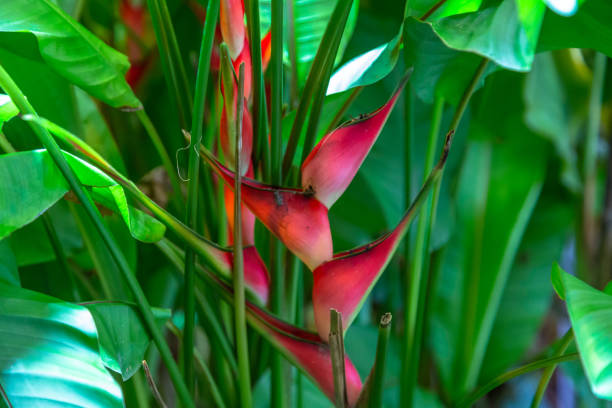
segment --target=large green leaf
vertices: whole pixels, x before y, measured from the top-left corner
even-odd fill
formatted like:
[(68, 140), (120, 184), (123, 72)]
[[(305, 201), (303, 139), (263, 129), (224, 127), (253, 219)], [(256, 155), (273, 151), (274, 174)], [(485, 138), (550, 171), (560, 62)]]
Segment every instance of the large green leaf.
[(449, 47), (460, 50), (473, 52), (491, 59), (504, 68), (520, 71), (526, 71), (530, 69), (534, 57), (545, 8), (541, 0), (502, 0), (498, 6), (489, 7), (475, 12), (448, 17), (432, 22), (433, 29)]
[(570, 17), (564, 17), (550, 11), (546, 12), (538, 45), (538, 51), (543, 51), (568, 48), (592, 48), (612, 57), (612, 26), (610, 22), (612, 18), (612, 2), (605, 0), (589, 0), (582, 5), (576, 14)]
[[(337, 2), (336, 0), (293, 0), (293, 10), (295, 38), (294, 39), (296, 51), (298, 82), (300, 89), (304, 84), (307, 76), (332, 13)], [(340, 61), (355, 27), (359, 5), (359, 0), (354, 0), (339, 47), (336, 63)], [(262, 33), (267, 32), (270, 26), (271, 18), (270, 10), (271, 0), (260, 0), (261, 28)], [(290, 40), (285, 36), (286, 42)]]
[(552, 281), (555, 289), (561, 298), (565, 300), (582, 363), (594, 394), (601, 398), (612, 399), (612, 295), (597, 290), (562, 270), (557, 264), (552, 267)]
[(122, 390), (105, 368), (98, 353), (98, 339), (94, 321), (87, 309), (35, 292), (0, 283), (0, 378), (0, 383), (13, 407), (57, 407), (61, 406), (114, 407), (123, 407)]
[[(91, 94), (114, 107), (140, 107), (140, 103), (125, 80), (124, 76), (129, 66), (127, 58), (104, 43), (62, 10), (52, 0), (13, 0), (0, 2), (0, 32), (9, 33), (30, 33), (36, 37), (40, 57), (55, 71)], [(18, 50), (11, 44), (17, 37), (13, 35), (8, 39), (0, 34), (0, 47), (13, 47), (13, 51), (25, 52), (30, 56), (37, 54), (31, 50)]]
[[(134, 375), (141, 366), (146, 351), (150, 342), (150, 338), (135, 306), (131, 304), (120, 302), (93, 302), (84, 304), (93, 316), (99, 336), (100, 350), (101, 357), (107, 367), (121, 374), (125, 382)], [(170, 309), (160, 309), (154, 308), (153, 312), (161, 325), (171, 317)]]
[[(0, 207), (4, 209), (0, 214), (0, 238), (29, 223), (69, 192), (68, 184), (46, 150), (37, 150), (4, 155), (0, 156), (0, 180), (2, 180), (2, 194), (0, 194)], [(144, 242), (154, 242), (160, 239), (165, 232), (165, 227), (155, 219), (129, 205), (124, 191), (114, 180), (94, 167), (68, 153), (63, 153), (79, 178), (80, 182), (89, 188), (93, 199), (121, 215), (133, 237)]]
[(549, 279), (550, 266), (560, 257), (563, 246), (571, 233), (573, 209), (572, 203), (564, 202), (558, 195), (543, 195), (534, 212), (516, 256), (516, 260), (512, 268), (502, 297), (485, 356), (479, 382), (485, 383), (500, 374), (519, 361), (533, 343), (550, 306), (552, 290)]
[[(545, 143), (533, 135), (521, 123), (522, 111), (519, 75), (503, 72), (491, 77), (493, 81), (481, 94), (471, 119), (470, 136), (474, 139), (469, 141), (459, 179), (455, 201), (457, 216), (455, 231), (442, 257), (432, 324), (432, 338), (434, 354), (438, 363), (445, 389), (452, 399), (460, 397), (473, 388), (478, 380), (490, 337), (512, 266), (524, 232), (540, 193), (546, 166)], [(496, 109), (504, 103), (507, 109)]]

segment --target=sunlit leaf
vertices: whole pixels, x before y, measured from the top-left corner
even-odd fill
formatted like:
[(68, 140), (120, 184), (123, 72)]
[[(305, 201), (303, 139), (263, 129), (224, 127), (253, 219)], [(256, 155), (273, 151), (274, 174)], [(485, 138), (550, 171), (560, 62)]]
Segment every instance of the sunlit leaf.
[[(28, 32), (35, 36), (38, 44), (38, 51), (43, 60), (57, 73), (91, 94), (114, 107), (139, 107), (140, 103), (123, 77), (130, 66), (126, 57), (108, 46), (63, 11), (52, 0), (12, 0), (0, 2), (0, 32), (7, 32), (11, 33)], [(0, 36), (0, 47), (4, 46), (1, 34)], [(30, 54), (34, 54), (30, 49)]]
[(612, 295), (597, 290), (562, 270), (556, 263), (552, 270), (552, 281), (555, 289), (561, 298), (565, 300), (580, 356), (592, 390), (594, 394), (601, 398), (612, 399), (612, 349), (610, 345), (612, 341)]
[[(141, 366), (146, 351), (150, 342), (150, 337), (135, 305), (118, 302), (102, 302), (90, 302), (83, 304), (92, 314), (97, 329), (100, 347), (100, 355), (105, 365), (111, 369), (121, 374), (125, 382), (134, 375)], [(171, 311), (167, 309), (154, 309), (153, 312), (159, 325), (163, 325), (171, 316)]]
[[(36, 219), (39, 215), (64, 196), (69, 190), (68, 185), (46, 150), (37, 150), (4, 155), (0, 157), (0, 177), (3, 181), (3, 192), (0, 196), (1, 207), (5, 210), (0, 213), (0, 238)], [(144, 242), (155, 242), (163, 236), (166, 228), (155, 219), (129, 205), (122, 187), (114, 180), (97, 169), (68, 153), (63, 153), (82, 183), (89, 187), (94, 199), (105, 206), (120, 214), (134, 237)]]
[(5, 334), (0, 337), (0, 383), (13, 407), (31, 406), (42, 407), (74, 406), (103, 407), (123, 407), (123, 399), (121, 389), (104, 366), (99, 356), (98, 337), (93, 319), (86, 308), (61, 301), (57, 299), (35, 292), (0, 283), (0, 331)]
[(8, 95), (0, 94), (0, 130), (2, 130), (2, 125), (17, 115), (19, 112), (18, 108), (14, 104)]

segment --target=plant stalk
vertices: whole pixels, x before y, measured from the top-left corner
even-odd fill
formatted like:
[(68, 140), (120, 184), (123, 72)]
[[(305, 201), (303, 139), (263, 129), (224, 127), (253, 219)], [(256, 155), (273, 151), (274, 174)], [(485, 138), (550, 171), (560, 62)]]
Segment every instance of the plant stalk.
[[(192, 117), (191, 132), (191, 138), (189, 146), (189, 162), (188, 175), (189, 179), (186, 212), (186, 225), (194, 231), (196, 228), (198, 211), (198, 198), (200, 163), (199, 149), (202, 141), (204, 111), (210, 67), (210, 60), (215, 31), (220, 5), (219, 0), (209, 0), (207, 10), (207, 16), (203, 31), (196, 80), (194, 108)], [(196, 253), (190, 246), (186, 246), (185, 253), (184, 300), (185, 322), (183, 341), (184, 372), (185, 382), (193, 394), (195, 383), (194, 376), (193, 353), (195, 317), (195, 271)]]
[[(537, 388), (533, 399), (531, 404), (531, 408), (535, 408), (539, 407), (542, 399), (552, 376), (558, 364), (552, 364), (543, 370), (540, 381)], [(575, 337), (571, 328), (561, 339), (559, 344), (557, 345), (553, 354), (551, 357), (559, 357), (563, 355)]]
[[(402, 366), (402, 398), (404, 406), (411, 406), (417, 381), (420, 353), (420, 345), (419, 328), (424, 323), (417, 318), (420, 314), (419, 306), (421, 298), (425, 296), (426, 283), (428, 279), (428, 263), (426, 259), (429, 253), (430, 217), (430, 197), (420, 211), (415, 240), (414, 249), (408, 268), (408, 275), (409, 279), (408, 292), (405, 297), (406, 301), (406, 320), (404, 350), (404, 358)], [(444, 99), (438, 96), (434, 102), (423, 176), (424, 182), (434, 163), (437, 141), (440, 129), (444, 105)]]
[(341, 314), (336, 309), (330, 309), (330, 323), (329, 340), (331, 359), (334, 387), (335, 402), (336, 408), (346, 408), (348, 401), (346, 385), (345, 364), (344, 352), (343, 333)]
[(239, 70), (238, 89), (238, 106), (236, 120), (235, 162), (234, 209), (234, 255), (233, 276), (234, 298), (234, 316), (237, 354), (238, 359), (240, 400), (243, 408), (252, 407), (252, 402), (248, 350), (247, 331), (245, 313), (245, 293), (243, 247), (242, 242), (241, 207), (241, 176), (240, 159), (242, 146), (243, 116), (244, 111), (241, 107), (244, 96), (244, 82), (245, 70), (244, 63), (241, 63)]

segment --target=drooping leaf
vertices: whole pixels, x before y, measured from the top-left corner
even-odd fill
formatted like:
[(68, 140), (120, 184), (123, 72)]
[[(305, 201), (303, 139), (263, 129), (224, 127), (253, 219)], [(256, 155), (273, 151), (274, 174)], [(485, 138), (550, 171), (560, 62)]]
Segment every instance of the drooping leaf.
[[(21, 50), (32, 55), (38, 52), (41, 58), (57, 73), (101, 100), (114, 107), (140, 107), (140, 103), (123, 77), (129, 68), (127, 58), (104, 43), (62, 10), (52, 0), (14, 0), (0, 2), (0, 33), (30, 33), (36, 37), (38, 50)], [(0, 47), (6, 47), (6, 41), (0, 34)]]
[(459, 50), (473, 52), (489, 58), (502, 67), (513, 70), (526, 71), (530, 69), (535, 53), (541, 25), (545, 10), (545, 5), (539, 0), (502, 0), (498, 6), (492, 6), (475, 12), (446, 17), (431, 23), (432, 28), (449, 47)]
[[(481, 59), (473, 53), (463, 52), (449, 47), (434, 31), (431, 24), (421, 22), (413, 18), (407, 18), (405, 22), (405, 51), (407, 55), (408, 64), (414, 67), (411, 85), (413, 90), (419, 98), (428, 103), (433, 103), (434, 97), (438, 95), (453, 104), (457, 104), (464, 91), (474, 74)], [(487, 71), (483, 77), (495, 70), (494, 64), (489, 64)], [(482, 79), (479, 88), (483, 82)]]
[[(1, 207), (7, 209), (0, 214), (0, 237), (4, 237), (13, 231), (31, 222), (66, 194), (69, 190), (68, 185), (46, 150), (37, 150), (4, 155), (0, 156), (0, 177), (3, 181), (3, 192), (0, 196)], [(94, 199), (108, 208), (121, 214), (133, 237), (144, 242), (155, 242), (163, 236), (166, 228), (155, 219), (129, 205), (122, 187), (114, 180), (99, 170), (68, 153), (63, 153), (82, 184), (89, 187)]]
[(612, 295), (597, 290), (564, 271), (556, 263), (552, 269), (552, 280), (554, 288), (560, 297), (565, 300), (581, 360), (592, 390), (599, 398), (612, 399), (612, 350), (610, 346), (612, 342)]
[(588, 0), (581, 6), (576, 14), (570, 17), (563, 17), (551, 11), (546, 11), (538, 45), (538, 52), (568, 48), (591, 48), (612, 57), (612, 26), (608, 23), (612, 18), (612, 3), (606, 0)]
[(75, 305), (35, 292), (0, 283), (0, 330), (3, 334), (0, 338), (0, 383), (11, 404), (15, 407), (27, 406), (46, 407), (70, 406), (109, 407), (123, 408), (122, 390), (105, 368), (99, 355), (98, 338), (94, 321), (87, 309), (81, 306)]
[[(125, 382), (134, 375), (141, 366), (146, 351), (150, 342), (150, 337), (135, 306), (129, 303), (100, 301), (102, 302), (90, 302), (83, 304), (92, 314), (97, 329), (100, 348), (100, 356), (107, 367), (121, 374)], [(158, 323), (162, 325), (171, 317), (171, 310), (154, 308), (153, 311)]]

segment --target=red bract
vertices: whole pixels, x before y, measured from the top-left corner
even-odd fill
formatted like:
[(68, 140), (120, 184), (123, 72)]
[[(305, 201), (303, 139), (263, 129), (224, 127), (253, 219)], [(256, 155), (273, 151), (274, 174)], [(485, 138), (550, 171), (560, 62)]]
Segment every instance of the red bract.
[(351, 182), (379, 135), (390, 114), (405, 83), (405, 79), (387, 103), (375, 112), (341, 126), (324, 137), (311, 152), (305, 160), (301, 167), (302, 179), (302, 187), (307, 190), (313, 190), (316, 198), (323, 203), (329, 209), (344, 192)]
[[(248, 178), (243, 178), (241, 191), (243, 202), (268, 229), (272, 232), (295, 254), (311, 269), (332, 258), (333, 250), (328, 218), (328, 209), (310, 194), (297, 189), (282, 189), (270, 187), (264, 184)], [(204, 157), (231, 188), (233, 188), (234, 173), (209, 154), (205, 154)]]
[(327, 340), (329, 335), (330, 321), (329, 309), (333, 308), (342, 314), (344, 331), (348, 328), (358, 312), (362, 304), (389, 262), (401, 240), (405, 235), (411, 222), (420, 206), (425, 200), (429, 191), (435, 182), (440, 176), (450, 148), (453, 132), (450, 132), (447, 136), (440, 160), (429, 176), (418, 195), (394, 230), (373, 242), (349, 251), (336, 254), (332, 260), (321, 265), (313, 271), (314, 280), (312, 296), (316, 326), (321, 338)]
[[(241, 204), (242, 235), (244, 245), (254, 245), (254, 239), (255, 217), (253, 213), (243, 204)], [(224, 185), (224, 198), (225, 208), (227, 216), (229, 237), (229, 244), (233, 244), (234, 209), (234, 192), (226, 185)], [(247, 177), (252, 177), (253, 174), (252, 165), (247, 173), (246, 172)]]
[[(303, 173), (303, 189), (280, 188), (266, 185), (248, 178), (242, 180), (242, 199), (257, 218), (312, 270), (324, 262), (332, 259), (333, 247), (328, 217), (328, 209), (347, 188), (381, 131), (404, 85), (404, 80), (394, 95), (382, 108), (362, 119), (350, 123), (337, 129), (324, 138), (313, 150), (302, 167)], [(204, 150), (203, 156), (223, 178), (231, 189), (234, 185), (234, 173), (225, 167), (209, 153)]]
[(238, 57), (242, 51), (245, 43), (244, 9), (242, 0), (221, 0), (220, 7), (220, 26), (224, 42), (228, 45), (231, 58), (234, 59)]
[(269, 30), (267, 34), (262, 38), (261, 42), (262, 68), (264, 71), (266, 70), (271, 57), (271, 30)]

